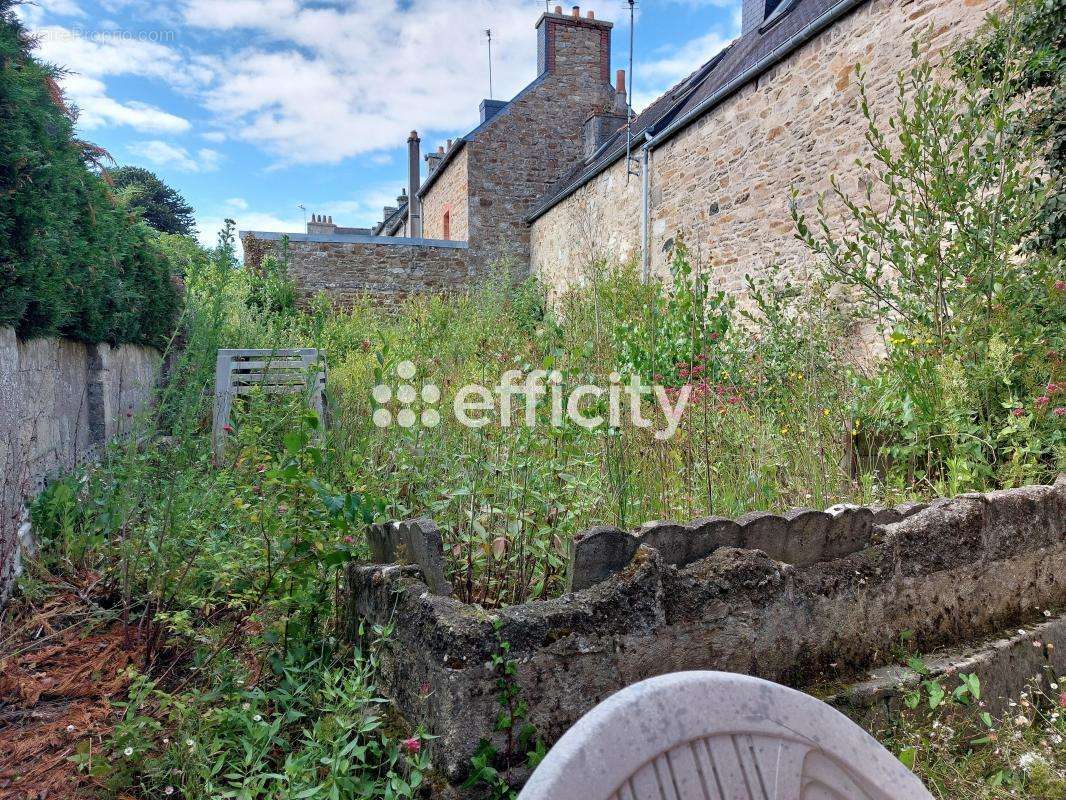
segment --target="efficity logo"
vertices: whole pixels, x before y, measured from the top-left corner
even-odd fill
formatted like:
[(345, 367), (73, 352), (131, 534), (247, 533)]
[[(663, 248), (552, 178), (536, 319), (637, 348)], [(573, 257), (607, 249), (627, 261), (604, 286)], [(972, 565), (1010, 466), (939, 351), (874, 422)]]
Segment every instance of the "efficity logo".
[[(652, 429), (656, 440), (664, 441), (674, 437), (688, 403), (692, 388), (687, 384), (674, 391), (660, 385), (646, 385), (634, 374), (624, 381), (618, 372), (609, 374), (607, 385), (583, 384), (565, 387), (563, 374), (557, 370), (535, 370), (525, 373), (519, 370), (507, 370), (494, 387), (470, 383), (457, 390), (450, 409), (459, 425), (476, 429), (495, 423), (505, 428), (520, 425), (532, 428), (545, 422), (541, 404), (551, 404), (547, 420), (552, 427), (562, 427), (567, 420), (589, 431), (606, 426), (616, 429), (628, 424), (640, 429)], [(417, 371), (413, 362), (404, 360), (394, 368), (400, 381), (397, 386), (378, 384), (370, 392), (374, 401), (373, 422), (378, 428), (387, 428), (395, 424), (410, 429), (420, 422), (423, 427), (434, 428), (442, 422), (439, 406), (442, 396), (439, 386), (429, 383), (418, 388), (413, 384)]]

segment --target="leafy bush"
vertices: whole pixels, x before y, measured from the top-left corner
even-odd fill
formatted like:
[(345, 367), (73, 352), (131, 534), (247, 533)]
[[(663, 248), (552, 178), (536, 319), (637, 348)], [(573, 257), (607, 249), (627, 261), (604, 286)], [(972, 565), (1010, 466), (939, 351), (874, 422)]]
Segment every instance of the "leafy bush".
[[(798, 235), (819, 258), (828, 285), (851, 303), (861, 321), (883, 333), (888, 357), (862, 385), (866, 397), (860, 416), (868, 423), (866, 449), (880, 451), (891, 480), (899, 486), (926, 483), (939, 493), (954, 493), (991, 485), (1018, 485), (1045, 477), (1063, 458), (1062, 352), (1066, 342), (1066, 296), (1061, 257), (1031, 246), (1032, 234), (1046, 214), (1050, 187), (1039, 178), (1042, 138), (1008, 134), (1023, 130), (1042, 97), (1023, 107), (1013, 101), (1012, 85), (1031, 62), (1009, 57), (993, 80), (962, 59), (952, 74), (936, 77), (915, 44), (915, 66), (898, 76), (898, 109), (886, 128), (876, 122), (860, 72), (861, 101), (872, 158), (859, 163), (863, 196), (848, 195), (833, 181), (834, 210), (823, 197), (814, 220), (792, 205)], [(842, 207), (846, 224), (836, 224)]]
[(86, 166), (86, 160), (99, 160), (102, 152), (73, 137), (73, 113), (66, 109), (56, 83), (57, 71), (33, 59), (30, 40), (13, 11), (14, 0), (0, 0), (0, 325), (13, 325), (22, 337), (60, 335), (84, 341), (162, 345), (171, 333), (177, 302), (166, 257), (154, 243), (152, 233), (115, 201), (105, 181)]

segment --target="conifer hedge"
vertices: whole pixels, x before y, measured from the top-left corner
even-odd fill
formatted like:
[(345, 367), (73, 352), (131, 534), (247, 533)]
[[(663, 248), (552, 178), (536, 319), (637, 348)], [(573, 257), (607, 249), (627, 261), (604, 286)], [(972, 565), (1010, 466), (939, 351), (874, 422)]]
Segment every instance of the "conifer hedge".
[(88, 342), (133, 343), (159, 346), (166, 341), (173, 326), (178, 300), (170, 279), (169, 262), (146, 225), (116, 202), (106, 182), (86, 164), (99, 152), (74, 137), (73, 115), (66, 107), (56, 85), (57, 70), (36, 60), (31, 53), (33, 42), (12, 11), (16, 0), (0, 0), (0, 325), (14, 326), (22, 338), (57, 335)]

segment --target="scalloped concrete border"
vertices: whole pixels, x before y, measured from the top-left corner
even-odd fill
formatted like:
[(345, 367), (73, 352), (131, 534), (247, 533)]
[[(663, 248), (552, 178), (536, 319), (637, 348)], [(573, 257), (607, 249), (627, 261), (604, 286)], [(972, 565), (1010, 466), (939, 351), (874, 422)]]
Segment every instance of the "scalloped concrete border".
[(709, 669), (745, 673), (803, 688), (890, 661), (901, 631), (912, 630), (914, 646), (922, 650), (965, 643), (1032, 619), (1033, 609), (1066, 606), (1066, 475), (1055, 484), (942, 500), (902, 520), (873, 526), (865, 547), (836, 558), (832, 547), (822, 551), (822, 560), (807, 564), (785, 564), (758, 550), (721, 545), (707, 556), (682, 566), (667, 563), (659, 552), (643, 544), (625, 567), (598, 584), (554, 599), (490, 611), (431, 593), (415, 566), (351, 565), (349, 619), (395, 624), (395, 635), (381, 655), (380, 687), (412, 726), (422, 725), (438, 737), (429, 744), (434, 762), (451, 781), (461, 779), (480, 738), (504, 745), (496, 730), (496, 675), (486, 667), (502, 636), (518, 664), (516, 679), (537, 732), (550, 745), (584, 713), (616, 690), (648, 677), (682, 670)]

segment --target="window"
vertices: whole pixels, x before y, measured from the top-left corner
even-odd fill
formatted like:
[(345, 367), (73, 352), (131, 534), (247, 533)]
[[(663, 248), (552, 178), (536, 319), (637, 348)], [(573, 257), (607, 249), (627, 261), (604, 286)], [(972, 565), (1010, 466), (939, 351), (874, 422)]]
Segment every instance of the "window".
[(796, 0), (765, 0), (763, 21), (759, 28), (759, 32), (763, 33), (773, 26), (791, 10), (796, 4)]
[(451, 230), (450, 209), (444, 212), (442, 225), (443, 231), (443, 240), (451, 240)]

